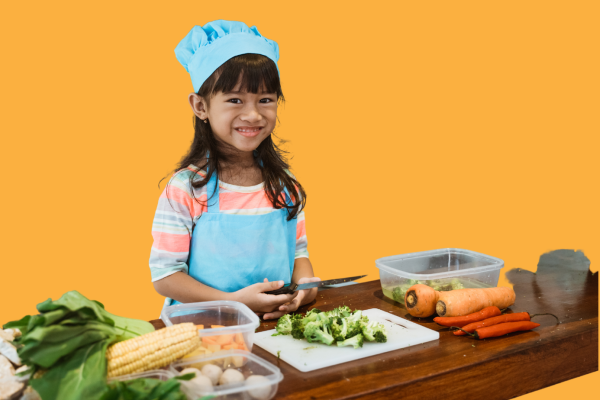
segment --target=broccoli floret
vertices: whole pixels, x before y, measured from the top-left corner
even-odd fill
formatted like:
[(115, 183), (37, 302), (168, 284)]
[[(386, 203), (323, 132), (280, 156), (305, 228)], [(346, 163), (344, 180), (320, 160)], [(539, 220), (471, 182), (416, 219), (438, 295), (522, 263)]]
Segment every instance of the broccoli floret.
[(371, 341), (382, 342), (382, 343), (387, 341), (387, 333), (384, 326), (374, 321), (362, 325), (362, 333), (367, 341)]
[(345, 340), (346, 337), (348, 332), (348, 324), (346, 319), (345, 318), (341, 318), (337, 317), (339, 318), (333, 320), (331, 328), (332, 328), (332, 334), (333, 336), (336, 341), (341, 341)]
[(291, 334), (293, 338), (298, 339), (303, 339), (304, 337), (304, 329), (305, 325), (303, 323), (304, 319), (296, 319), (292, 321), (292, 327)]
[(393, 300), (397, 302), (402, 302), (404, 301), (405, 291), (401, 286), (398, 286), (393, 289), (392, 294)]
[(306, 326), (304, 332), (304, 336), (309, 343), (318, 342), (323, 343), (329, 346), (334, 340), (333, 336), (323, 330), (323, 324), (319, 321), (315, 322), (309, 322)]
[(363, 346), (364, 340), (363, 335), (359, 333), (360, 334), (358, 334), (343, 341), (339, 341), (337, 342), (337, 346), (341, 347), (346, 346), (353, 346), (355, 349)]
[(279, 318), (276, 328), (277, 332), (271, 336), (286, 335), (291, 334), (292, 330), (292, 322), (302, 318), (302, 316), (297, 314), (286, 314)]
[(307, 324), (311, 322), (317, 321), (317, 317), (321, 312), (320, 310), (316, 309), (312, 309), (306, 313), (306, 316), (301, 320), (302, 324), (302, 329), (304, 329)]
[(352, 311), (351, 310), (348, 306), (345, 305), (340, 307), (339, 306), (338, 310), (341, 317), (348, 317), (352, 315)]
[(314, 308), (310, 310), (306, 313), (306, 317), (308, 317), (313, 314), (317, 314), (323, 312), (320, 309)]

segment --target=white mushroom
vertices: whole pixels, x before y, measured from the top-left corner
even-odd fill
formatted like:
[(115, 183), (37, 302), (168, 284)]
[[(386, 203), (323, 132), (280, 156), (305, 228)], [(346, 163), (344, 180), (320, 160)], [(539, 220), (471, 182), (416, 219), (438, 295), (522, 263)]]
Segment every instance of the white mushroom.
[(262, 385), (262, 386), (247, 390), (249, 394), (253, 399), (261, 400), (265, 400), (270, 398), (272, 388), (269, 379), (261, 375), (250, 375), (246, 380), (244, 384), (248, 386), (253, 385)]
[(201, 394), (205, 394), (213, 391), (213, 387), (212, 383), (209, 378), (203, 375), (199, 375), (189, 381), (182, 381), (183, 385), (184, 384), (190, 389)]
[(228, 369), (223, 372), (223, 373), (219, 381), (221, 385), (236, 383), (240, 383), (244, 382), (244, 378), (243, 374), (239, 371), (235, 369)]
[(203, 375), (209, 378), (213, 386), (217, 384), (222, 376), (223, 372), (221, 368), (215, 365), (211, 364), (206, 364), (208, 365), (203, 366), (201, 371)]

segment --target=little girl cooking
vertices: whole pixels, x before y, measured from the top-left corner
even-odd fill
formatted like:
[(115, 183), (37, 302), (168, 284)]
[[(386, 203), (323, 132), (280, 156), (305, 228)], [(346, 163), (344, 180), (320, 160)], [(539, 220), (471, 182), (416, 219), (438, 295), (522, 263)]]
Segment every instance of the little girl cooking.
[(188, 97), (194, 116), (195, 135), (190, 149), (178, 165), (159, 199), (152, 230), (154, 240), (150, 258), (152, 281), (157, 292), (166, 297), (165, 305), (216, 300), (233, 300), (243, 303), (265, 319), (276, 319), (314, 300), (318, 288), (277, 295), (263, 293), (294, 282), (298, 284), (317, 281), (308, 254), (303, 210), (306, 200), (304, 189), (289, 171), (289, 166), (271, 137), (277, 121), (278, 102), (284, 101), (277, 62), (279, 58), (279, 44), (262, 36), (254, 25), (250, 28), (242, 22), (218, 20), (202, 26), (195, 26), (175, 49), (176, 57), (190, 75), (194, 90)]

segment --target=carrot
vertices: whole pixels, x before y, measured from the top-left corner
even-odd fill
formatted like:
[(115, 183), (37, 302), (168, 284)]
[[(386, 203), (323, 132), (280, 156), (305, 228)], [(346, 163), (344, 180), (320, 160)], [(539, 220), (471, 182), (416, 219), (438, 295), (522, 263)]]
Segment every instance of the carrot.
[(458, 336), (468, 334), (465, 332), (474, 333), (477, 329), (491, 326), (509, 322), (530, 321), (531, 318), (541, 315), (551, 315), (555, 317), (558, 322), (558, 317), (552, 314), (539, 314), (531, 315), (526, 312), (506, 314), (479, 321), (461, 327), (464, 329), (454, 331), (454, 335)]
[(436, 304), (438, 300), (439, 293), (429, 286), (421, 284), (412, 285), (405, 294), (405, 304), (410, 315), (417, 317), (428, 317), (434, 314), (436, 309)]
[(204, 325), (200, 324), (195, 326), (197, 327), (196, 328), (200, 330), (203, 330), (204, 329)]
[(434, 322), (444, 326), (450, 327), (452, 326), (463, 327), (466, 325), (479, 321), (485, 320), (493, 317), (498, 316), (502, 313), (499, 308), (495, 306), (489, 306), (491, 307), (486, 307), (481, 310), (471, 314), (463, 316), (457, 317), (438, 317), (434, 318)]
[(503, 309), (508, 307), (515, 303), (515, 293), (512, 288), (504, 287), (494, 287), (496, 288), (472, 289), (460, 289), (449, 291), (439, 292), (438, 300), (435, 308), (437, 313), (441, 317), (447, 317), (464, 316), (480, 310), (486, 307), (493, 306)]
[(232, 344), (234, 335), (232, 334), (226, 335), (228, 334), (224, 335), (220, 335), (216, 337), (216, 343), (222, 345), (227, 345)]
[(218, 343), (216, 341), (214, 336), (210, 337), (201, 337), (201, 341), (204, 343), (218, 345)]
[[(473, 336), (477, 339), (482, 339), (501, 336), (514, 332), (519, 331), (527, 331), (536, 328), (540, 326), (540, 324), (529, 321), (521, 321), (517, 322), (507, 322), (492, 326), (477, 329), (474, 333), (464, 331), (467, 335)], [(464, 330), (460, 327), (456, 327), (458, 330)]]
[(212, 330), (213, 329), (218, 328), (223, 328), (226, 326), (220, 325), (211, 325)]

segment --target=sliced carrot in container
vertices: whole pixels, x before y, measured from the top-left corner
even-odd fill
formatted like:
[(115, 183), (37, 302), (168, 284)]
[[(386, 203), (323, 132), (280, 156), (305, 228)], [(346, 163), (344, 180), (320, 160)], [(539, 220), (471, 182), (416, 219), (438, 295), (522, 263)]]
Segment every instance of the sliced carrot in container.
[(215, 342), (221, 345), (227, 345), (232, 343), (234, 335), (230, 334), (228, 335), (221, 335), (217, 336)]
[(197, 329), (202, 330), (204, 329), (204, 325), (200, 324), (201, 325), (196, 325)]
[(211, 325), (212, 330), (213, 329), (218, 328), (223, 328), (226, 326), (220, 325)]

